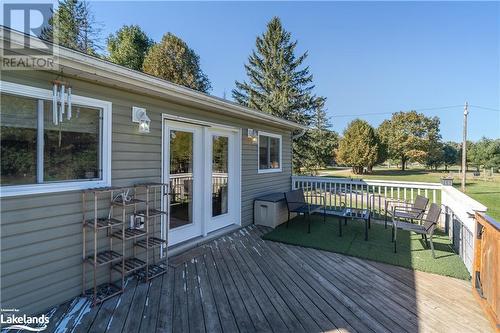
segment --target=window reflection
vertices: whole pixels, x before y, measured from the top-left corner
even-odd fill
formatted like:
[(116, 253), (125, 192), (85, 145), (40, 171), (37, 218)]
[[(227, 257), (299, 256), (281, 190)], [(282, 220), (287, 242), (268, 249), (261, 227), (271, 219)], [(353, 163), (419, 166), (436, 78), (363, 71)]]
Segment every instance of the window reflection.
[[(73, 117), (57, 125), (52, 123), (52, 102), (25, 97), (1, 94), (1, 186), (10, 185), (32, 184), (59, 181), (92, 180), (101, 179), (101, 151), (100, 147), (101, 127), (101, 110), (73, 105)], [(43, 165), (36, 164), (43, 159)], [(44, 138), (37, 143), (38, 138)]]
[(279, 169), (281, 161), (280, 160), (280, 138), (263, 135), (259, 135), (259, 170), (272, 169)]
[(174, 130), (170, 130), (170, 135), (170, 211), (170, 228), (172, 229), (192, 223), (193, 215), (193, 133)]
[(83, 179), (90, 180), (100, 179), (100, 161), (99, 145), (100, 123), (100, 110), (83, 107), (74, 107), (74, 115), (70, 120), (66, 120), (58, 125), (54, 125), (52, 121), (52, 103), (45, 100), (44, 125), (44, 181), (57, 181)]
[(212, 215), (213, 217), (228, 213), (228, 141), (229, 141), (228, 137), (214, 135), (212, 138)]
[(1, 94), (1, 111), (0, 115), (1, 127), (1, 135), (0, 139), (1, 153), (1, 185), (32, 184), (36, 183), (37, 130), (37, 99)]

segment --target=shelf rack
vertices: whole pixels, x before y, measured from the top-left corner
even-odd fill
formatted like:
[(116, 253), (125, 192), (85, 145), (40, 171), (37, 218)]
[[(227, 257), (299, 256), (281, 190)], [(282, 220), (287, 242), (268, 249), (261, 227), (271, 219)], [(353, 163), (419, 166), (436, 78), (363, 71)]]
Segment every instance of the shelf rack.
[[(156, 237), (156, 231), (157, 219), (167, 215), (167, 211), (162, 211), (161, 208), (168, 191), (168, 185), (164, 183), (143, 183), (135, 185), (136, 191), (144, 190), (145, 202), (145, 209), (137, 211), (136, 215), (144, 218), (144, 225), (147, 237), (139, 239), (134, 242), (134, 252), (136, 248), (145, 249), (145, 265), (139, 269), (136, 275), (141, 279), (147, 282), (151, 279), (164, 274), (167, 270), (167, 255), (163, 252), (167, 251), (168, 237), (168, 223), (166, 223), (166, 231), (164, 237)], [(155, 260), (157, 256), (156, 250), (159, 248), (161, 250), (158, 254), (159, 259)], [(163, 253), (163, 257), (159, 254)], [(152, 251), (152, 258), (150, 255)]]
[[(157, 237), (156, 226), (158, 217), (166, 216), (167, 213), (161, 210), (162, 204), (167, 193), (167, 184), (159, 183), (145, 183), (127, 187), (109, 187), (90, 189), (82, 192), (83, 230), (83, 256), (82, 293), (92, 298), (92, 305), (95, 305), (123, 292), (125, 284), (125, 277), (134, 273), (138, 278), (146, 282), (155, 277), (163, 274), (167, 271), (166, 254), (156, 260), (156, 249), (167, 250), (168, 223), (164, 235)], [(97, 270), (105, 267), (109, 268), (109, 282), (97, 286)], [(132, 228), (127, 222), (131, 216), (144, 218), (144, 229)], [(93, 275), (91, 288), (87, 289), (87, 267), (91, 267)], [(106, 232), (108, 246), (103, 249), (97, 243), (106, 241), (100, 239), (100, 232)], [(120, 273), (120, 286), (117, 281), (113, 281), (113, 273)], [(107, 217), (99, 217), (99, 213), (107, 208), (109, 209)], [(140, 259), (137, 253), (138, 248), (143, 250)], [(91, 249), (86, 243), (91, 240), (92, 244)], [(127, 252), (132, 252), (133, 256), (127, 256)]]
[[(124, 244), (121, 244), (121, 253), (113, 250), (113, 238), (108, 236), (115, 232), (124, 234), (125, 220), (123, 213), (121, 221), (113, 216), (113, 212), (111, 208), (107, 217), (99, 217), (99, 210), (104, 208), (99, 208), (99, 203), (103, 196), (112, 198), (115, 192), (124, 189), (116, 187), (105, 187), (86, 190), (82, 192), (82, 211), (83, 215), (82, 224), (83, 245), (82, 270), (82, 294), (92, 297), (92, 306), (123, 292), (124, 276), (121, 276), (121, 287), (113, 282), (111, 270), (109, 272), (109, 282), (97, 286), (97, 273), (98, 269), (118, 263), (123, 265), (124, 257)], [(108, 237), (109, 244), (107, 250), (100, 250), (98, 237), (101, 231), (105, 231)], [(92, 267), (92, 287), (87, 290), (87, 266)], [(91, 233), (92, 238), (92, 249), (87, 249), (87, 232)], [(93, 204), (90, 210), (87, 201), (89, 196)]]

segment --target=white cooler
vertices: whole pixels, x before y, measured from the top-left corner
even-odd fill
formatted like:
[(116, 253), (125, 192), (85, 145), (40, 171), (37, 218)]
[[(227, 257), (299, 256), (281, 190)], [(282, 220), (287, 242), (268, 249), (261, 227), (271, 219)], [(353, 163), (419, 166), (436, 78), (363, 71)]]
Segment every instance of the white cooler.
[[(283, 193), (275, 193), (256, 198), (254, 201), (254, 224), (259, 225), (267, 226), (273, 228), (277, 227), (278, 225), (287, 221), (288, 217), (288, 213), (285, 200)], [(296, 213), (291, 213), (290, 218), (296, 217)]]

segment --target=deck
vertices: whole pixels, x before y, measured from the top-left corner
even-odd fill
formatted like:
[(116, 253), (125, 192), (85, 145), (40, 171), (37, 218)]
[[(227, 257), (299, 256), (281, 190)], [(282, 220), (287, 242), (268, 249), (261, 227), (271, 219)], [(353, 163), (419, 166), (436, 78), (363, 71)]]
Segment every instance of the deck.
[(331, 253), (261, 240), (260, 235), (266, 232), (267, 228), (250, 226), (170, 259), (171, 271), (147, 284), (130, 279), (124, 294), (91, 309), (83, 299), (78, 298), (54, 309), (48, 332), (204, 332), (317, 332), (321, 331), (364, 332), (491, 332), (490, 326), (472, 295), (470, 283), (463, 281)]

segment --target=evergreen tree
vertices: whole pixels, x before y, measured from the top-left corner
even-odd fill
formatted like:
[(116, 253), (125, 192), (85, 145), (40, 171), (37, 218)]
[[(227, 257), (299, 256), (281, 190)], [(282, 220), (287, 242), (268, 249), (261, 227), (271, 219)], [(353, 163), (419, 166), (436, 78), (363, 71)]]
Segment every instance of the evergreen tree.
[(48, 28), (43, 30), (40, 37), (47, 40), (55, 42), (55, 43), (72, 49), (81, 51), (88, 54), (95, 55), (98, 48), (99, 40), (99, 35), (101, 31), (100, 25), (96, 22), (89, 5), (87, 1), (83, 0), (60, 0), (57, 8), (53, 13), (50, 19)]
[(109, 54), (109, 60), (115, 63), (132, 69), (141, 71), (146, 53), (153, 42), (138, 25), (129, 25), (131, 26), (124, 25), (113, 35), (112, 33), (107, 40), (107, 47)]
[[(241, 104), (279, 117), (306, 125), (310, 125), (314, 113), (324, 105), (325, 98), (317, 96), (313, 94), (314, 85), (312, 83), (313, 78), (304, 62), (308, 56), (307, 51), (297, 57), (295, 53), (297, 41), (291, 41), (291, 33), (286, 31), (278, 17), (274, 17), (267, 25), (267, 29), (262, 36), (257, 37), (255, 49), (249, 57), (245, 69), (249, 80), (242, 82), (235, 81), (236, 87), (232, 92), (233, 99)], [(293, 166), (295, 172), (299, 172), (305, 161), (304, 157), (308, 155), (307, 151), (310, 147), (310, 135), (306, 134), (295, 140), (293, 144)]]
[(337, 157), (340, 163), (351, 166), (353, 173), (358, 174), (362, 173), (364, 167), (370, 169), (374, 166), (378, 159), (378, 141), (374, 129), (365, 120), (356, 119), (349, 124), (346, 129), (342, 138), (339, 143), (339, 147), (337, 153)]
[(211, 85), (207, 76), (201, 69), (199, 57), (182, 39), (170, 33), (165, 34), (160, 42), (150, 47), (144, 59), (143, 68), (144, 72), (183, 86), (203, 92), (207, 92), (211, 89)]
[(319, 107), (317, 108), (312, 120), (312, 128), (309, 132), (309, 149), (305, 151), (309, 153), (302, 166), (306, 170), (310, 170), (317, 174), (317, 169), (322, 169), (332, 164), (335, 156), (335, 151), (338, 145), (338, 135), (334, 131), (330, 130), (331, 125), (324, 109), (324, 103)]

